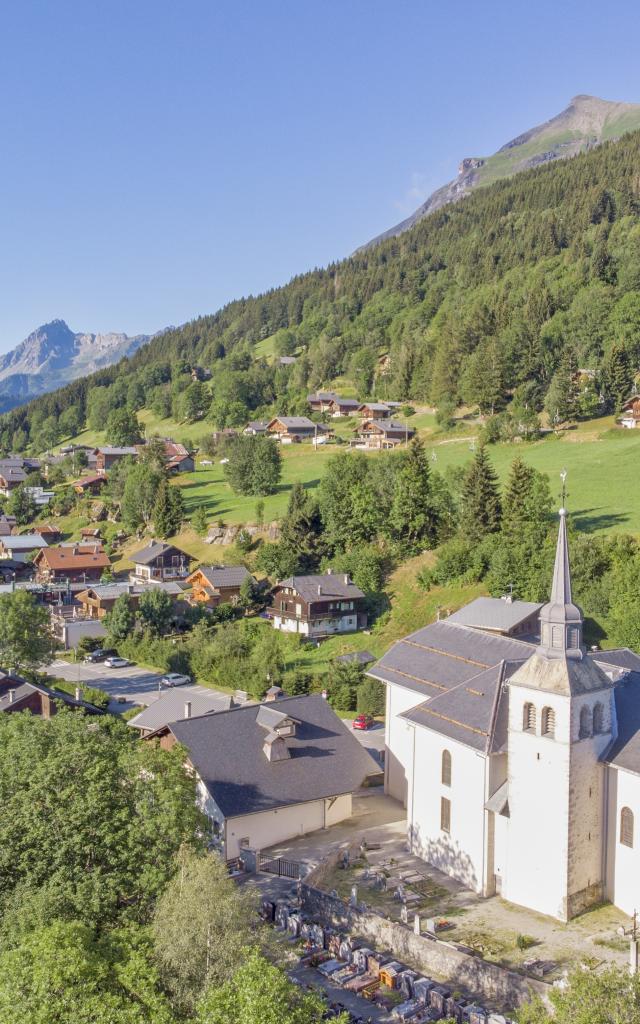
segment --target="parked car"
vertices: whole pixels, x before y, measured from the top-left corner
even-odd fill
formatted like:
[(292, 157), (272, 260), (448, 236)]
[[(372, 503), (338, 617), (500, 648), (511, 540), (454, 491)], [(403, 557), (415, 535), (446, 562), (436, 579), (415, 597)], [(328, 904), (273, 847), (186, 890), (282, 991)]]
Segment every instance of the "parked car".
[(363, 730), (367, 730), (375, 724), (372, 716), (368, 714), (359, 714), (354, 719), (352, 725), (353, 729)]
[(88, 663), (97, 663), (103, 661), (108, 658), (115, 655), (115, 651), (111, 649), (102, 649), (98, 648), (84, 656), (84, 661)]
[(187, 674), (173, 673), (169, 673), (162, 678), (161, 683), (168, 687), (172, 687), (191, 684), (191, 679)]
[(104, 663), (106, 668), (122, 668), (127, 667), (132, 663), (125, 658), (117, 656), (111, 656), (106, 659)]

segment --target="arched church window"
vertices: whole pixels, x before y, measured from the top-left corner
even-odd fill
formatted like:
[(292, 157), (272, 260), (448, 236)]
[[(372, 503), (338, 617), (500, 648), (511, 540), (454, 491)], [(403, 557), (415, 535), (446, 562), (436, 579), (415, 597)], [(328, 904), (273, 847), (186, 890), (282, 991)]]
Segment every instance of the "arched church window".
[(544, 707), (542, 713), (542, 734), (546, 736), (553, 737), (555, 734), (555, 710), (550, 707)]
[(620, 843), (628, 847), (632, 848), (634, 844), (634, 815), (630, 808), (624, 806), (621, 811), (620, 820)]
[(441, 776), (442, 785), (451, 786), (451, 777), (452, 761), (450, 752), (445, 749), (442, 753)]
[(597, 703), (594, 708), (593, 715), (593, 730), (594, 734), (601, 734), (605, 732), (604, 711), (604, 707), (602, 703)]
[(524, 704), (523, 713), (523, 731), (535, 732), (536, 728), (536, 711), (535, 707), (532, 703), (528, 702)]
[(579, 738), (586, 738), (592, 735), (592, 727), (593, 725), (591, 708), (586, 705), (581, 708), (580, 715)]

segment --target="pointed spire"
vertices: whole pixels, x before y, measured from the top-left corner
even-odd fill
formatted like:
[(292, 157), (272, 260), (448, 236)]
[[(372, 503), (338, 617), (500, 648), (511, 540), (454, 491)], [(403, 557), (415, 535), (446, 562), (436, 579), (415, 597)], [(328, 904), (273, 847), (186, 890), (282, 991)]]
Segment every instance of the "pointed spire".
[(564, 657), (579, 659), (583, 657), (582, 634), (583, 617), (580, 609), (573, 603), (567, 532), (567, 512), (564, 507), (559, 510), (560, 519), (550, 600), (540, 611), (541, 638), (539, 648), (547, 658), (560, 658)]
[(560, 520), (556, 550), (553, 579), (550, 602), (551, 604), (564, 605), (572, 603), (571, 577), (568, 551), (567, 530), (566, 524), (567, 512), (566, 508), (561, 508), (559, 512)]

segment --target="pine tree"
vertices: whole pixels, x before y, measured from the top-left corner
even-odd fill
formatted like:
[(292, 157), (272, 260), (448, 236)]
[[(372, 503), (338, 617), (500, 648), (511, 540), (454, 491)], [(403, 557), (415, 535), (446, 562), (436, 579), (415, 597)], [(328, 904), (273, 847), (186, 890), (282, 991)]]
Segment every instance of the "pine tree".
[(462, 490), (461, 531), (464, 537), (473, 542), (477, 542), (489, 534), (496, 532), (500, 529), (501, 509), (497, 478), (487, 454), (484, 446), (480, 446), (465, 474)]
[(551, 501), (547, 478), (518, 457), (513, 462), (505, 487), (502, 504), (502, 532), (508, 542), (538, 545), (543, 543), (547, 531), (551, 509)]
[(173, 535), (179, 531), (184, 517), (184, 507), (181, 493), (179, 487), (172, 487), (164, 477), (159, 488), (153, 511), (153, 521), (155, 533), (158, 537), (165, 538)]
[(389, 519), (392, 535), (413, 550), (434, 544), (437, 533), (437, 518), (432, 499), (429, 463), (423, 442), (417, 434), (413, 439), (405, 456), (403, 464), (396, 475), (393, 500), (390, 512)]
[(294, 558), (297, 572), (306, 573), (314, 571), (318, 566), (322, 552), (321, 538), (322, 526), (318, 504), (308, 493), (300, 482), (296, 482), (290, 496), (286, 515), (281, 524), (280, 541), (282, 549)]
[(629, 398), (633, 384), (633, 376), (627, 351), (621, 346), (615, 344), (612, 348), (603, 374), (606, 391), (610, 406), (616, 413), (620, 412), (624, 404)]

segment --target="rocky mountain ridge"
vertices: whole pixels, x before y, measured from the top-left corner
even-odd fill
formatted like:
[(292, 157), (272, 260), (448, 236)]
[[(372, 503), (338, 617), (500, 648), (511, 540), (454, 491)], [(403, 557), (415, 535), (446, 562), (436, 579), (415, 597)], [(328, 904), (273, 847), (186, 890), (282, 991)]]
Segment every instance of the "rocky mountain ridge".
[(131, 354), (151, 339), (149, 334), (131, 336), (116, 332), (97, 334), (72, 331), (64, 320), (56, 319), (39, 327), (13, 349), (0, 357), (0, 412), (4, 412), (38, 395), (52, 390), (74, 379), (110, 365)]
[(626, 133), (640, 128), (640, 104), (608, 101), (582, 94), (574, 97), (564, 111), (549, 120), (522, 133), (508, 142), (490, 157), (467, 157), (460, 162), (457, 178), (438, 189), (410, 216), (373, 239), (361, 248), (365, 249), (389, 238), (399, 235), (431, 213), (450, 203), (459, 201), (476, 188), (547, 162), (568, 158), (607, 141), (612, 141)]

